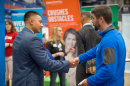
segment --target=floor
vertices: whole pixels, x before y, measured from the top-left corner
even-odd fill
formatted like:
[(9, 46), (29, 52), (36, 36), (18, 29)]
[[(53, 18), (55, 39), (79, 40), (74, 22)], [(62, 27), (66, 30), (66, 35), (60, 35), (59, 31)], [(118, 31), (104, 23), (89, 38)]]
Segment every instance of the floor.
[(130, 73), (125, 73), (125, 77), (123, 78), (125, 78), (125, 82), (124, 86), (130, 86)]

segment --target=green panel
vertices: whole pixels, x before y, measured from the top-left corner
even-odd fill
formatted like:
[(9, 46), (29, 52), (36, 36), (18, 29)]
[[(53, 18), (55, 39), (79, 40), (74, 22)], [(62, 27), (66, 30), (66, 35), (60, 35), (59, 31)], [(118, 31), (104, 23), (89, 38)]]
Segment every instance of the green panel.
[[(44, 80), (44, 86), (50, 86), (50, 75), (49, 77), (45, 77)], [(60, 86), (60, 82), (59, 78), (56, 78), (56, 86)]]
[[(49, 77), (45, 77), (44, 80), (44, 86), (50, 86), (50, 75)], [(60, 80), (58, 76), (56, 79), (56, 86), (60, 86)], [(65, 78), (65, 82), (66, 86), (67, 86), (67, 78)]]
[(95, 7), (89, 6), (91, 7), (87, 6), (89, 7), (82, 7), (82, 12), (86, 11), (90, 11)]
[(118, 5), (109, 5), (110, 9), (111, 8), (113, 15), (112, 20), (112, 24), (116, 27), (114, 28), (118, 29)]
[[(112, 24), (116, 27), (114, 28), (118, 29), (118, 5), (109, 5), (109, 6), (111, 9), (113, 14), (112, 19)], [(96, 6), (85, 6), (87, 7), (82, 7), (82, 8), (81, 12), (88, 11), (92, 12), (90, 11)], [(92, 17), (91, 18), (92, 20)]]

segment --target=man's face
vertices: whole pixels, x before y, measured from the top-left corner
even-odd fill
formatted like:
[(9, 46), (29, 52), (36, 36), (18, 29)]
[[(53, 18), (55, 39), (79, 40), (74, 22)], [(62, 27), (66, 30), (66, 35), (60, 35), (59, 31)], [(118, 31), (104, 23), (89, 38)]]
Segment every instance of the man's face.
[(40, 33), (40, 29), (41, 30), (43, 26), (41, 17), (38, 15), (34, 15), (36, 16), (32, 16), (31, 20), (32, 18), (31, 22), (31, 26), (34, 33)]
[(93, 13), (92, 15), (92, 22), (95, 27), (95, 30), (99, 30), (100, 26), (99, 21)]

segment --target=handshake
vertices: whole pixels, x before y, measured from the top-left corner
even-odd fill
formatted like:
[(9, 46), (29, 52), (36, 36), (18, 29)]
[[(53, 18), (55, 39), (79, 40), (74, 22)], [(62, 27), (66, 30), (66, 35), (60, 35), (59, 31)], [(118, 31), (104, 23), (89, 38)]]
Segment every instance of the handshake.
[(69, 59), (70, 64), (70, 68), (74, 68), (75, 67), (79, 64), (80, 60), (79, 57), (73, 58), (73, 57)]

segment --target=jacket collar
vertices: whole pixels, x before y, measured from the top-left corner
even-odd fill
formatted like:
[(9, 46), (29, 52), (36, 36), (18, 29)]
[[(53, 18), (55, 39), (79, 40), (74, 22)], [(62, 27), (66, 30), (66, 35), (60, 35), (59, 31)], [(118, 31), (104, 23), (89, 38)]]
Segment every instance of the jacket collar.
[(25, 27), (24, 26), (23, 31), (26, 31), (34, 34), (34, 32), (29, 29)]
[(116, 28), (112, 25), (110, 25), (110, 26), (106, 28), (103, 32), (99, 31), (98, 30), (99, 34), (99, 35), (103, 36), (104, 35), (111, 30), (114, 30)]
[(83, 26), (83, 27), (87, 25), (92, 25), (89, 23), (85, 23)]

